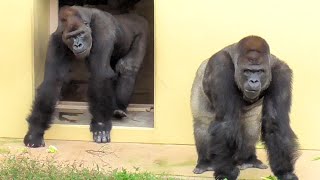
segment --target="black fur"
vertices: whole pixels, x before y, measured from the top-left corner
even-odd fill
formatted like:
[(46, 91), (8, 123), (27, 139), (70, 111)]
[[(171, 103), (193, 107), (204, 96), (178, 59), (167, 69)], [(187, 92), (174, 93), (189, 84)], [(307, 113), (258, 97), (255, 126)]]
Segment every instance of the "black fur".
[[(203, 62), (198, 71), (193, 85), (191, 103), (194, 120), (194, 131), (198, 157), (198, 162), (194, 172), (201, 173), (207, 170), (214, 169), (214, 175), (216, 179), (222, 179), (235, 180), (239, 173), (239, 169), (251, 167), (264, 169), (268, 167), (257, 159), (255, 148), (256, 139), (258, 139), (259, 134), (252, 135), (248, 131), (252, 127), (247, 127), (245, 116), (245, 108), (252, 106), (261, 107), (256, 104), (262, 104), (261, 113), (260, 119), (261, 125), (255, 125), (253, 128), (260, 126), (261, 130), (262, 139), (267, 148), (271, 168), (274, 174), (282, 180), (294, 180), (298, 179), (294, 172), (294, 165), (297, 157), (297, 139), (290, 126), (289, 117), (291, 102), (291, 86), (292, 72), (288, 65), (274, 56), (268, 53), (269, 47), (263, 39), (255, 36), (244, 38), (245, 45), (234, 44), (225, 48), (214, 55), (207, 61)], [(244, 71), (239, 71), (239, 67), (246, 68), (258, 67), (263, 69), (257, 77), (263, 77), (256, 82), (261, 83), (259, 90), (253, 92), (258, 94), (258, 98), (250, 99), (243, 92), (246, 88), (242, 85), (247, 81), (236, 76), (241, 76)], [(253, 74), (259, 71), (254, 70)], [(243, 64), (249, 62), (247, 66)]]
[[(34, 102), (31, 114), (27, 119), (29, 125), (29, 129), (24, 139), (25, 146), (35, 147), (44, 146), (43, 134), (49, 128), (56, 103), (59, 97), (62, 85), (70, 75), (69, 72), (72, 61), (81, 61), (80, 55), (73, 54), (72, 42), (65, 36), (78, 30), (83, 29), (85, 35), (76, 37), (86, 46), (88, 54), (84, 57), (90, 73), (88, 92), (89, 109), (93, 117), (90, 128), (93, 134), (93, 139), (97, 142), (110, 142), (110, 133), (112, 126), (110, 119), (116, 109), (126, 110), (134, 88), (136, 76), (143, 60), (145, 54), (147, 37), (147, 23), (145, 19), (139, 16), (132, 14), (126, 14), (117, 16), (113, 16), (106, 12), (95, 9), (74, 6), (63, 8), (61, 13), (59, 25), (56, 31), (51, 35), (48, 47), (45, 70), (44, 80), (37, 91), (37, 95)], [(92, 38), (92, 47), (88, 46), (91, 42)]]
[(297, 156), (297, 138), (290, 126), (289, 114), (291, 106), (291, 86), (292, 72), (290, 68), (283, 62), (279, 61), (272, 69), (272, 76), (273, 78), (269, 87), (266, 92), (263, 109), (262, 128), (262, 139), (266, 145), (270, 164), (272, 170), (276, 176), (280, 177), (280, 179), (295, 179), (291, 174), (294, 170), (294, 164), (296, 160)]

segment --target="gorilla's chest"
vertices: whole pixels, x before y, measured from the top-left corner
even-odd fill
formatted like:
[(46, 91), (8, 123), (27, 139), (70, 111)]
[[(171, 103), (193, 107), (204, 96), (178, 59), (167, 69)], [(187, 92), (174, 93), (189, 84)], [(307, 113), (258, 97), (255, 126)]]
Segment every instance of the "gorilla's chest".
[(262, 106), (263, 98), (260, 99), (260, 100), (248, 106), (244, 106), (242, 110), (241, 120), (242, 122), (242, 126), (245, 133), (248, 138), (254, 141), (256, 141), (259, 139), (261, 132), (261, 126), (262, 110)]
[(89, 79), (89, 73), (88, 68), (85, 62), (85, 59), (72, 59), (71, 66), (69, 73), (69, 77), (71, 80), (86, 81)]

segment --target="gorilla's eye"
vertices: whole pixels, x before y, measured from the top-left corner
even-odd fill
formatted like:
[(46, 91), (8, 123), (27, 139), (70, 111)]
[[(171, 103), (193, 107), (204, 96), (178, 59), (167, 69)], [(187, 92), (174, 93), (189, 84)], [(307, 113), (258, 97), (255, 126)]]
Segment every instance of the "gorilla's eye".
[(244, 75), (250, 75), (251, 74), (251, 70), (249, 69), (244, 69), (243, 72)]
[(260, 69), (256, 71), (259, 73), (264, 73), (266, 71), (264, 69)]

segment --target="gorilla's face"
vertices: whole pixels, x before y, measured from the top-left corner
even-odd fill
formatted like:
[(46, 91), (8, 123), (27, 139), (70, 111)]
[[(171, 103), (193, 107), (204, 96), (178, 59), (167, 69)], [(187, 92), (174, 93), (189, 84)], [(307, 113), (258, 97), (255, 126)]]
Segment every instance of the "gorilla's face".
[(90, 52), (92, 45), (92, 40), (91, 31), (89, 27), (82, 26), (74, 31), (70, 32), (64, 32), (63, 35), (63, 41), (74, 54), (77, 58), (82, 58), (87, 57), (90, 53)]
[(89, 25), (89, 22), (87, 22), (81, 18), (81, 17), (76, 10), (70, 7), (61, 10), (60, 15), (60, 19), (63, 25), (62, 39), (63, 41), (73, 53), (77, 58), (83, 58), (87, 57), (90, 53), (91, 48), (92, 46), (92, 42), (91, 29)]
[(236, 67), (235, 76), (236, 82), (239, 88), (243, 93), (244, 99), (248, 101), (252, 102), (256, 101), (263, 90), (267, 89), (270, 83), (271, 79), (271, 69), (269, 61), (269, 54), (262, 54), (256, 51), (251, 51), (243, 56), (239, 56), (238, 63)]

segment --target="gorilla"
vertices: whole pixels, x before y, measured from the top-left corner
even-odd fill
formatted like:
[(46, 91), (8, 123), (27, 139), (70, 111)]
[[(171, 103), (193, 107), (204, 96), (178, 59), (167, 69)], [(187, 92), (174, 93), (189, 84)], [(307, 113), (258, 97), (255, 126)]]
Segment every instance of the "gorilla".
[(110, 132), (112, 128), (111, 118), (114, 112), (116, 116), (123, 117), (130, 100), (135, 84), (136, 76), (143, 61), (146, 52), (148, 29), (148, 23), (144, 18), (134, 14), (125, 14), (114, 16), (106, 12), (95, 9), (87, 8), (76, 6), (65, 6), (59, 10), (59, 21), (57, 29), (51, 36), (48, 46), (45, 67), (44, 80), (37, 90), (37, 94), (33, 105), (31, 114), (27, 119), (29, 126), (28, 131), (24, 138), (24, 145), (31, 147), (39, 147), (45, 145), (43, 137), (45, 131), (49, 128), (56, 103), (59, 97), (63, 83), (67, 80), (71, 73), (71, 64), (74, 62), (84, 61), (90, 73), (88, 85), (88, 92), (89, 110), (93, 117), (90, 126), (94, 141), (98, 143), (105, 143), (110, 142)]
[(198, 160), (193, 173), (199, 174), (209, 170), (214, 170), (215, 179), (222, 179), (235, 180), (239, 174), (239, 169), (256, 168), (264, 169), (268, 167), (257, 158), (255, 146), (260, 137), (267, 149), (269, 162), (273, 173), (281, 180), (297, 180), (298, 178), (294, 172), (294, 165), (298, 155), (298, 147), (297, 138), (290, 126), (290, 122), (289, 115), (291, 103), (291, 91), (292, 71), (287, 64), (270, 53), (269, 45), (263, 38), (256, 36), (249, 36), (240, 40), (239, 42), (226, 47), (215, 54), (209, 60), (205, 60), (198, 69), (193, 84), (191, 94), (191, 106), (194, 124), (194, 134)]

